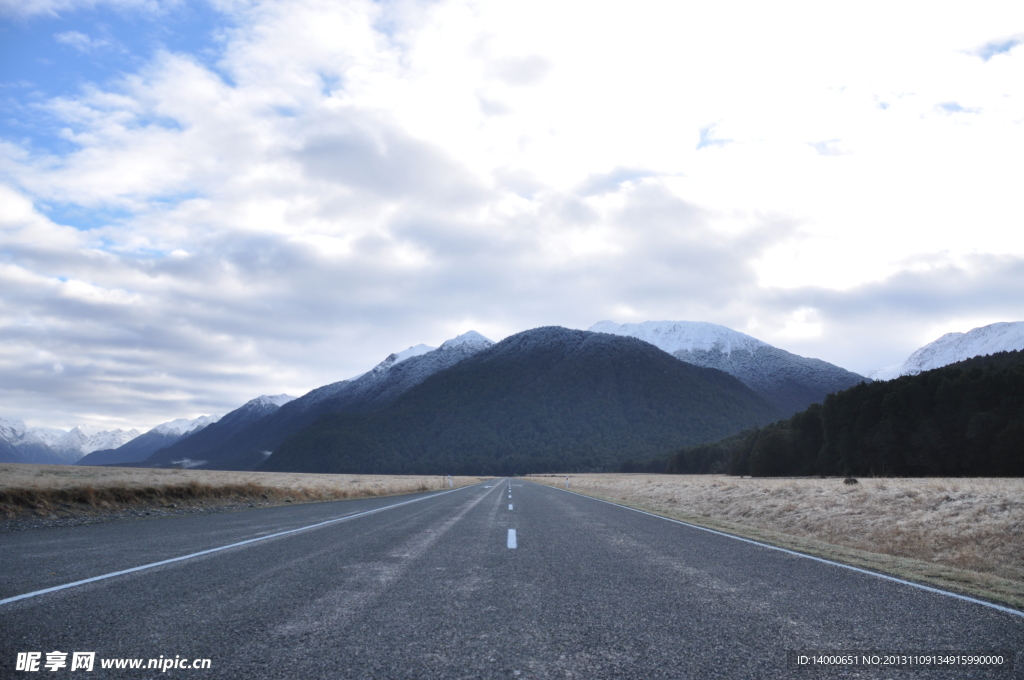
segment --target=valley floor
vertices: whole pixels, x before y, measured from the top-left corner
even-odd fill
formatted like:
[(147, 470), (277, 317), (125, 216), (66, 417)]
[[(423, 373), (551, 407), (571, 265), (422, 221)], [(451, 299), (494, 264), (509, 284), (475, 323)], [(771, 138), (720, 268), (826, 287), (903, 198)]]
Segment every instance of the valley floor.
[[(744, 478), (716, 475), (583, 474), (569, 476), (570, 490), (730, 533), (921, 582), (1024, 607), (1024, 478), (890, 478), (860, 479), (858, 484), (845, 485), (842, 478)], [(566, 476), (530, 476), (530, 480), (564, 488)]]

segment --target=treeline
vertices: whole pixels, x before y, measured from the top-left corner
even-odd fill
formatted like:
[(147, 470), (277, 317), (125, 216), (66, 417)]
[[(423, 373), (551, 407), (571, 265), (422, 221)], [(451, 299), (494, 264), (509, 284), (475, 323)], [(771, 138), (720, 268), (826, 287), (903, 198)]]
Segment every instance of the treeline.
[(1024, 476), (1024, 352), (1014, 351), (979, 357), (918, 374), (883, 382), (865, 383), (827, 397), (822, 405), (816, 404), (786, 420), (744, 432), (716, 442), (685, 447), (663, 463), (665, 472), (694, 474), (720, 472), (736, 475), (773, 476), (841, 475), (872, 476)]

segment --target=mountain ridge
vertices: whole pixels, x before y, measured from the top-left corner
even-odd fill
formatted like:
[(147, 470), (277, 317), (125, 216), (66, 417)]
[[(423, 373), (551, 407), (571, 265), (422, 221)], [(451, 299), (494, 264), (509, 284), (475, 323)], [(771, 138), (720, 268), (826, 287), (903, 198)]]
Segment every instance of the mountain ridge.
[(93, 451), (76, 461), (75, 465), (107, 465), (128, 464), (141, 462), (157, 450), (169, 446), (219, 420), (221, 416), (203, 416), (193, 419), (176, 419), (156, 426), (148, 431), (118, 447)]
[(36, 463), (41, 464), (72, 464), (93, 451), (127, 443), (140, 435), (138, 429), (124, 430), (103, 430), (91, 425), (81, 425), (66, 431), (55, 428), (39, 427), (30, 427), (20, 420), (7, 420), (0, 418), (0, 441), (4, 442), (0, 450), (0, 462)]
[(516, 334), (423, 381), (377, 412), (329, 414), (283, 442), (259, 469), (273, 471), (340, 472), (407, 474), (512, 474), (517, 472), (613, 469), (625, 458), (665, 452), (681, 442), (700, 440), (778, 418), (778, 413), (762, 397), (727, 373), (680, 362), (651, 344), (635, 338), (554, 327), (544, 327)]
[(175, 460), (183, 460), (207, 469), (254, 469), (286, 438), (302, 430), (323, 415), (330, 413), (367, 411), (385, 405), (432, 374), (456, 363), (493, 343), (475, 331), (469, 331), (443, 343), (436, 350), (420, 345), (390, 355), (369, 371), (355, 378), (332, 383), (313, 390), (276, 410), (265, 412), (263, 416), (212, 428), (208, 433), (189, 438), (154, 453), (144, 464), (155, 466), (176, 465)]
[(675, 321), (650, 321), (637, 324), (620, 324), (603, 320), (591, 327), (591, 331), (634, 337), (647, 341), (680, 360), (694, 365), (721, 370), (735, 377), (788, 415), (802, 410), (811, 404), (822, 402), (827, 395), (868, 380), (862, 376), (822, 360), (796, 355), (724, 326), (703, 322)]
[(283, 394), (274, 396), (262, 395), (251, 400), (205, 427), (153, 452), (137, 464), (147, 467), (171, 466), (188, 468), (201, 466), (208, 462), (204, 455), (208, 456), (244, 426), (257, 421), (275, 412), (296, 398)]
[(915, 375), (922, 372), (979, 356), (990, 355), (999, 352), (1020, 350), (1024, 349), (1024, 321), (1019, 322), (1000, 322), (975, 328), (965, 333), (955, 332), (946, 333), (937, 339), (917, 349), (902, 363), (878, 369), (869, 373), (869, 377), (878, 380), (890, 380), (905, 375)]

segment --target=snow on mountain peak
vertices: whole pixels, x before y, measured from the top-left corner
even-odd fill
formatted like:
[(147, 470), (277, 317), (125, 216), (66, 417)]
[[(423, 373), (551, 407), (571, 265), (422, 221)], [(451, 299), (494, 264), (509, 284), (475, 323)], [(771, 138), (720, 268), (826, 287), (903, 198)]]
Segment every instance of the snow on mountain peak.
[(22, 438), (26, 433), (27, 427), (23, 421), (15, 419), (11, 420), (0, 418), (0, 438), (12, 443)]
[(279, 407), (295, 399), (293, 396), (285, 394), (278, 395), (262, 395), (249, 401), (246, 405), (261, 406), (273, 405)]
[(492, 341), (475, 331), (471, 330), (454, 338), (447, 340), (441, 345), (441, 349), (451, 348), (461, 346), (476, 347), (483, 349), (494, 344)]
[(970, 330), (966, 333), (954, 332), (948, 333), (916, 350), (903, 363), (873, 371), (867, 376), (877, 380), (889, 380), (904, 375), (911, 375), (975, 357), (1005, 351), (1024, 350), (1024, 322), (1000, 322)]
[(354, 377), (340, 382), (352, 382), (369, 374), (377, 374), (388, 371), (395, 365), (410, 358), (415, 357), (437, 349), (424, 344), (420, 344), (408, 348), (400, 352), (392, 353), (367, 373), (360, 374)]
[(704, 322), (682, 321), (650, 321), (639, 323), (620, 324), (610, 321), (601, 321), (590, 327), (589, 331), (637, 338), (654, 345), (666, 352), (672, 354), (679, 351), (709, 351), (715, 348), (728, 355), (737, 350), (745, 351), (752, 354), (760, 347), (770, 346), (760, 340), (720, 325)]
[(52, 446), (68, 434), (66, 431), (55, 428), (45, 427), (28, 427), (22, 420), (8, 420), (0, 419), (0, 437), (13, 444), (41, 444), (45, 446)]
[(398, 363), (412, 357), (419, 356), (428, 352), (432, 351), (437, 348), (421, 344), (410, 347), (405, 350), (392, 354), (395, 358), (394, 363)]
[(170, 435), (183, 435), (202, 428), (219, 420), (221, 415), (211, 415), (209, 416), (201, 416), (195, 419), (178, 419), (164, 423), (152, 428), (151, 432)]
[(127, 431), (119, 429), (113, 430), (101, 430), (93, 425), (85, 424), (77, 426), (58, 439), (50, 446), (57, 451), (79, 454), (83, 456), (96, 450), (113, 449), (117, 448), (142, 434), (135, 428)]
[[(397, 364), (414, 357), (420, 356), (439, 349), (449, 349), (466, 346), (470, 348), (483, 349), (492, 345), (491, 341), (473, 330), (444, 342), (440, 348), (435, 348), (424, 344), (420, 344), (390, 355), (369, 371), (333, 385), (340, 389), (343, 383), (350, 383), (366, 376), (378, 375), (388, 371)], [(330, 390), (322, 393), (319, 398), (325, 398), (337, 390)]]
[(7, 420), (9, 419), (0, 418), (0, 428), (8, 428), (13, 430), (22, 431), (26, 430), (27, 428), (26, 424), (22, 420), (16, 419)]
[(77, 433), (87, 439), (95, 436), (101, 432), (99, 428), (90, 424), (82, 424), (71, 429), (68, 434)]

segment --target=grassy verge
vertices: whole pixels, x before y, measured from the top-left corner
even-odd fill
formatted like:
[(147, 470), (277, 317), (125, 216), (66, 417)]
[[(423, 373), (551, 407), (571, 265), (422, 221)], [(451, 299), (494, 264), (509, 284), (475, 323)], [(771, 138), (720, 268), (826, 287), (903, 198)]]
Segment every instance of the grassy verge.
[[(570, 475), (571, 490), (686, 522), (789, 549), (1024, 609), (1024, 479), (863, 479), (856, 485), (844, 485), (842, 479), (751, 479), (719, 475)], [(564, 487), (565, 475), (529, 477), (532, 481)]]
[[(7, 464), (0, 464), (0, 516), (9, 518), (27, 515), (46, 517), (101, 513), (129, 508), (229, 505), (256, 501), (261, 504), (328, 501), (405, 494), (446, 488), (442, 477), (365, 475), (323, 475), (309, 474), (211, 471)], [(483, 478), (458, 477), (453, 480), (456, 487), (472, 484)]]

